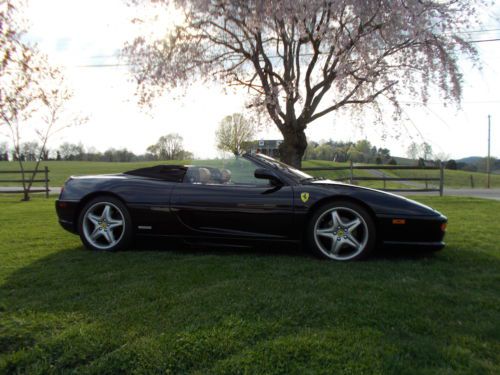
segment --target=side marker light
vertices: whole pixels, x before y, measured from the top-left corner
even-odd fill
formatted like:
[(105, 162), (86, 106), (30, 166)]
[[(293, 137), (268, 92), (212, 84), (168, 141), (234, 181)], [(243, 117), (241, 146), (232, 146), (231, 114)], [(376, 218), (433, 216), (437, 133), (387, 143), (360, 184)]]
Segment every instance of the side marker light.
[(406, 224), (406, 220), (404, 219), (393, 219), (392, 222), (392, 224), (398, 225), (402, 225)]

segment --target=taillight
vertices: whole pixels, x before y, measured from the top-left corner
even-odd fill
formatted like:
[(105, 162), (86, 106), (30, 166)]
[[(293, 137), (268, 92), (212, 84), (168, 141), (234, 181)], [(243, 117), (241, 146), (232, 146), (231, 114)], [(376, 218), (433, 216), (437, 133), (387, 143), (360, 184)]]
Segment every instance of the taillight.
[(442, 232), (446, 232), (447, 227), (447, 223), (442, 223), (441, 226), (441, 230)]

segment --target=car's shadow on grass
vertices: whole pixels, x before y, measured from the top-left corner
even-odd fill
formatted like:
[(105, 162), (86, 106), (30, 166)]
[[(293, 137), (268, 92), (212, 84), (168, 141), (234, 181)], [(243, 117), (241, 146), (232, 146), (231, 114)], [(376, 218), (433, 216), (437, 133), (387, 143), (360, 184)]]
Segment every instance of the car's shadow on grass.
[[(132, 247), (126, 251), (133, 252), (149, 251), (168, 252), (196, 255), (213, 255), (228, 256), (239, 255), (243, 256), (247, 255), (258, 256), (277, 256), (307, 258), (313, 260), (319, 260), (332, 263), (337, 263), (317, 256), (301, 245), (288, 243), (257, 243), (250, 246), (237, 246), (228, 244), (200, 243), (187, 244), (170, 240), (158, 238), (148, 238), (146, 237), (136, 241)], [(441, 252), (424, 251), (416, 249), (404, 250), (377, 248), (364, 260), (369, 262), (378, 260), (397, 261), (427, 259), (431, 259)]]
[(138, 251), (147, 251), (170, 252), (195, 255), (208, 255), (233, 256), (242, 255), (267, 256), (308, 257), (313, 258), (306, 250), (297, 245), (288, 243), (258, 243), (251, 245), (243, 245), (237, 246), (232, 244), (201, 242), (187, 243), (167, 239), (155, 238), (149, 238), (145, 237), (135, 241), (132, 247), (127, 251), (131, 252)]
[[(55, 252), (18, 269), (6, 277), (0, 288), (0, 311), (3, 316), (0, 328), (0, 357), (8, 358), (4, 364), (12, 371), (30, 372), (30, 364), (36, 363), (43, 369), (75, 369), (81, 366), (92, 366), (97, 373), (101, 365), (116, 370), (133, 368), (139, 355), (146, 355), (145, 361), (173, 361), (173, 372), (183, 372), (177, 360), (190, 368), (201, 358), (211, 366), (217, 358), (226, 358), (256, 346), (256, 363), (260, 360), (258, 354), (281, 337), (300, 338), (308, 332), (316, 332), (319, 336), (301, 349), (306, 351), (326, 334), (330, 341), (348, 342), (352, 337), (362, 344), (364, 353), (403, 344), (403, 356), (419, 356), (423, 352), (439, 361), (443, 345), (463, 336), (474, 335), (480, 324), (480, 335), (492, 338), (497, 308), (493, 302), (499, 297), (493, 281), (498, 279), (500, 264), (497, 258), (479, 252), (446, 250), (432, 257), (382, 253), (364, 262), (338, 263), (318, 260), (299, 249), (284, 247), (244, 249), (182, 246), (162, 241), (147, 241), (131, 250), (114, 253), (88, 251), (79, 246)], [(423, 333), (432, 332), (436, 339), (421, 341), (415, 349), (412, 342)], [(206, 358), (201, 354), (192, 356), (182, 352), (186, 346), (192, 351), (217, 353)]]

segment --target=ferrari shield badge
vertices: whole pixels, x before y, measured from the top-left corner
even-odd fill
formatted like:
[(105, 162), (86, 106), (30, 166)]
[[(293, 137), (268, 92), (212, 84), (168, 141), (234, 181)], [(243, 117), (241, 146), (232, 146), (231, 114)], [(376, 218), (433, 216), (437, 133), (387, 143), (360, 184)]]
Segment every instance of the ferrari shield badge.
[(309, 196), (310, 196), (308, 192), (302, 192), (300, 196), (303, 203), (305, 203), (309, 200)]

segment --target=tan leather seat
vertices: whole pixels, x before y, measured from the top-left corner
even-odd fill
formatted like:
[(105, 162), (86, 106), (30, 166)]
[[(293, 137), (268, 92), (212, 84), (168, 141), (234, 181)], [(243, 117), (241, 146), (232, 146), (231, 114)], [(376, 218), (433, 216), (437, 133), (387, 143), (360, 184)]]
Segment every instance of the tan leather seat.
[(203, 184), (211, 183), (210, 182), (211, 178), (211, 174), (208, 168), (200, 168), (198, 169), (199, 175), (199, 182)]

